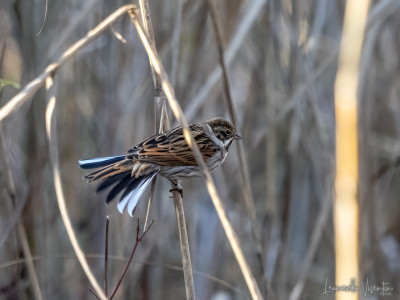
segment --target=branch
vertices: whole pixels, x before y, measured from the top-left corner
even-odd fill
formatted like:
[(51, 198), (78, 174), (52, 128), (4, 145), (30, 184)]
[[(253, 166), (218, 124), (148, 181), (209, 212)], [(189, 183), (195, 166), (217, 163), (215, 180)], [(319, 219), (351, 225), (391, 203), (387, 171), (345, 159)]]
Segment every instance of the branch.
[(140, 228), (139, 223), (139, 219), (138, 219), (136, 239), (136, 242), (132, 251), (130, 257), (118, 282), (114, 290), (109, 299), (109, 300), (113, 299), (113, 298), (118, 290), (124, 278), (131, 263), (138, 245), (143, 239), (146, 234), (153, 224), (154, 223), (154, 219), (150, 224), (149, 227), (145, 230), (141, 236), (139, 238)]

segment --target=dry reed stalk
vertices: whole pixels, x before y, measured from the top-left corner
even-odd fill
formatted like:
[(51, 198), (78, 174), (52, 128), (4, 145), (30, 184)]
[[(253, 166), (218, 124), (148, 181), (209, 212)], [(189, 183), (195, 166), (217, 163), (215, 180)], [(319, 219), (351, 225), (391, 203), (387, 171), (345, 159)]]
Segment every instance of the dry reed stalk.
[[(151, 18), (148, 1), (146, 0), (140, 0), (139, 3), (142, 20), (150, 42), (155, 49), (155, 44), (154, 33)], [(155, 97), (155, 134), (159, 133), (157, 123), (158, 125), (159, 105), (159, 101), (161, 101), (163, 94), (160, 82), (161, 82), (158, 74), (156, 74), (152, 65), (150, 61), (151, 71), (156, 94)], [(149, 197), (144, 226), (144, 229), (146, 229), (149, 213), (151, 205), (155, 190), (157, 175), (154, 179), (151, 184), (150, 196)]]
[[(348, 285), (353, 278), (357, 284), (359, 277), (359, 256), (358, 233), (359, 211), (357, 199), (358, 177), (358, 152), (357, 109), (357, 95), (359, 63), (364, 33), (366, 25), (369, 5), (369, 0), (348, 0), (346, 5), (342, 38), (340, 49), (339, 64), (335, 85), (336, 142), (336, 174), (335, 187), (336, 193), (334, 207), (335, 250), (336, 262), (336, 275), (335, 282), (336, 286)], [(336, 299), (358, 299), (358, 291), (352, 293), (340, 291), (336, 293)]]
[(183, 5), (183, 0), (177, 0), (176, 3), (177, 4), (176, 15), (173, 31), (171, 39), (171, 61), (170, 78), (172, 86), (175, 86), (177, 76), (178, 62), (180, 43), (180, 39), (182, 23)]
[[(22, 251), (24, 256), (26, 260), (26, 265), (30, 279), (31, 279), (34, 298), (39, 300), (44, 299), (40, 287), (39, 282), (33, 262), (31, 250), (30, 249), (26, 232), (24, 225), (20, 217), (20, 210), (17, 216), (16, 214), (16, 220), (14, 224), (11, 224), (10, 231), (16, 224), (18, 236), (22, 247)], [(3, 168), (2, 168), (5, 173), (6, 188), (9, 196), (7, 200), (9, 207), (14, 211), (16, 208), (16, 198), (17, 194), (13, 176), (12, 172), (7, 155), (5, 140), (2, 124), (0, 122), (0, 155), (3, 162)], [(1, 78), (4, 59), (6, 51), (6, 47), (5, 43), (2, 47), (0, 54), (0, 78)], [(2, 95), (2, 88), (0, 85), (0, 99)], [(5, 236), (9, 236), (6, 233)]]
[[(186, 224), (184, 212), (182, 196), (177, 190), (173, 190), (173, 195), (177, 220), (178, 225), (180, 242), (182, 261), (182, 265), (186, 290), (186, 299), (190, 300), (195, 299), (195, 293), (193, 275), (188, 237)], [(173, 189), (174, 187), (174, 183), (170, 182)]]
[[(33, 293), (35, 299), (39, 300), (44, 299), (40, 287), (39, 282), (33, 262), (32, 254), (30, 249), (26, 232), (22, 221), (19, 215), (16, 222), (18, 236), (21, 243), (23, 255), (24, 255), (29, 277), (31, 281), (32, 285)], [(16, 192), (15, 185), (11, 169), (8, 163), (8, 160), (6, 156), (6, 150), (4, 142), (4, 135), (2, 127), (0, 123), (0, 142), (1, 140), (0, 150), (1, 156), (4, 162), (3, 169), (6, 174), (6, 183), (9, 196), (7, 199), (10, 203), (9, 202), (10, 206), (13, 210), (15, 207), (15, 198), (17, 194)]]
[[(217, 284), (219, 284), (229, 290), (238, 294), (240, 294), (241, 298), (245, 298), (246, 294), (239, 288), (220, 278), (201, 271), (193, 271), (196, 275), (204, 277)], [(134, 261), (139, 264), (147, 265), (153, 267), (161, 267), (173, 271), (182, 272), (182, 267), (179, 265), (165, 264), (161, 264), (148, 261), (144, 260), (145, 261)], [(47, 257), (39, 256), (33, 256), (32, 259), (33, 262), (42, 262), (48, 260), (73, 259), (77, 257), (74, 255), (58, 255), (56, 256)], [(14, 266), (19, 264), (26, 263), (26, 258), (20, 258), (1, 264), (0, 265), (0, 270)], [(114, 255), (110, 255), (107, 257), (111, 260), (121, 262), (126, 262), (129, 258), (121, 256)], [(105, 255), (98, 253), (87, 253), (85, 257), (92, 259), (104, 259)]]
[(104, 263), (105, 267), (104, 272), (104, 293), (107, 298), (108, 296), (108, 253), (109, 229), (109, 223), (110, 219), (108, 215), (106, 217), (106, 221), (105, 240), (105, 250)]
[(325, 228), (331, 211), (332, 201), (332, 193), (329, 193), (329, 188), (326, 195), (314, 226), (313, 227), (313, 231), (307, 253), (301, 267), (300, 275), (297, 281), (289, 296), (289, 300), (296, 300), (300, 298), (304, 289), (305, 284), (315, 255), (322, 235)]
[(40, 87), (44, 84), (47, 77), (53, 74), (63, 65), (73, 57), (80, 50), (89, 44), (95, 39), (97, 38), (114, 22), (129, 11), (137, 9), (135, 5), (125, 5), (117, 10), (91, 30), (81, 39), (74, 44), (62, 54), (60, 58), (48, 66), (42, 73), (29, 83), (16, 95), (0, 109), (0, 122), (13, 111), (18, 108), (26, 101), (35, 94)]
[[(190, 249), (187, 231), (186, 221), (184, 213), (184, 210), (182, 194), (176, 190), (176, 187), (179, 186), (179, 181), (171, 181), (172, 193), (174, 201), (176, 215), (178, 227), (182, 261), (182, 266), (184, 277), (186, 295), (186, 299), (195, 300), (195, 290), (194, 285), (193, 272), (191, 262)], [(159, 132), (162, 133), (170, 130), (170, 128), (167, 111), (166, 101), (164, 96), (163, 102), (161, 108), (160, 125)]]
[[(149, 5), (147, 0), (139, 0), (139, 2), (140, 10), (144, 27), (146, 33), (149, 40), (149, 42), (152, 46), (152, 47), (156, 48), (155, 44), (154, 33), (151, 18), (150, 12)], [(161, 81), (159, 75), (155, 73), (152, 63), (150, 62), (153, 78), (153, 80), (156, 91), (158, 91), (163, 88), (161, 86)]]
[[(140, 0), (139, 2), (140, 10), (145, 31), (147, 32), (148, 38), (152, 46), (155, 48), (155, 44), (154, 33), (151, 18), (148, 2), (147, 0)], [(158, 110), (157, 112), (158, 107), (157, 105), (159, 104), (157, 100), (161, 98), (163, 94), (158, 74), (156, 74), (152, 65), (150, 61), (151, 71), (156, 94), (155, 97), (155, 133), (158, 134), (157, 124)], [(151, 205), (155, 190), (157, 175), (154, 179), (151, 184), (150, 196), (149, 197), (144, 226), (144, 229), (146, 229), (149, 213)]]
[(58, 155), (58, 149), (56, 131), (56, 120), (54, 112), (55, 112), (56, 100), (56, 89), (51, 75), (46, 78), (46, 85), (48, 102), (47, 104), (45, 116), (46, 124), (46, 129), (49, 147), (50, 160), (53, 174), (54, 185), (56, 193), (57, 202), (59, 207), (62, 219), (72, 246), (79, 261), (86, 275), (93, 287), (99, 298), (103, 300), (107, 299), (101, 287), (95, 278), (79, 245), (67, 211), (60, 173)]
[[(182, 262), (184, 277), (186, 296), (187, 299), (195, 300), (195, 293), (192, 267), (191, 263), (189, 243), (183, 205), (182, 195), (175, 188), (179, 185), (179, 181), (171, 182), (171, 184), (173, 191), (173, 195), (179, 233), (180, 243)], [(170, 130), (165, 97), (163, 91), (163, 89), (161, 85), (162, 79), (159, 73), (155, 72), (151, 59), (150, 62), (156, 94), (155, 98), (156, 116), (156, 125), (157, 123), (157, 117), (160, 116), (159, 123), (158, 133), (166, 132)], [(140, 9), (145, 32), (147, 32), (147, 36), (149, 43), (153, 49), (156, 49), (154, 35), (149, 7), (147, 0), (140, 0)], [(154, 192), (155, 180), (153, 180), (152, 189), (149, 201), (148, 209), (146, 215), (146, 222)], [(157, 109), (161, 109), (159, 115)], [(156, 134), (157, 132), (157, 125), (156, 127)]]
[[(262, 299), (258, 286), (244, 256), (236, 234), (231, 225), (227, 217), (216, 189), (215, 185), (196, 144), (188, 129), (187, 122), (179, 105), (175, 97), (164, 70), (155, 51), (149, 42), (147, 37), (140, 25), (136, 17), (136, 6), (132, 5), (125, 5), (112, 14), (66, 51), (63, 54), (57, 61), (49, 65), (42, 74), (25, 86), (25, 88), (15, 96), (4, 106), (0, 110), (0, 122), (12, 112), (19, 107), (28, 99), (47, 81), (51, 93), (52, 89), (52, 77), (57, 69), (73, 57), (76, 52), (84, 47), (100, 35), (103, 31), (120, 17), (127, 12), (131, 14), (131, 19), (135, 26), (156, 72), (162, 79), (162, 87), (166, 93), (168, 101), (175, 116), (179, 121), (183, 128), (185, 137), (205, 175), (208, 190), (236, 258), (238, 262), (253, 299)], [(53, 137), (55, 132), (52, 126), (55, 103), (55, 96), (51, 96), (46, 109), (46, 125), (49, 142), (50, 152), (53, 157), (53, 161), (54, 183), (60, 210), (69, 238), (84, 271), (94, 287), (96, 292), (101, 299), (106, 299), (104, 293), (95, 279), (78, 244), (67, 213), (66, 208), (58, 165), (58, 159), (57, 144)], [(245, 29), (249, 27), (244, 25)], [(52, 129), (54, 132), (51, 136)]]
[[(182, 261), (182, 266), (184, 277), (185, 286), (186, 294), (186, 299), (195, 299), (195, 290), (194, 285), (193, 272), (191, 262), (189, 241), (188, 238), (186, 222), (185, 218), (182, 194), (176, 190), (176, 186), (179, 186), (179, 181), (171, 181), (172, 193), (174, 201), (176, 215), (178, 227)], [(160, 133), (168, 131), (170, 128), (168, 117), (166, 103), (164, 99), (161, 109), (160, 126)]]
[(153, 65), (154, 69), (161, 77), (161, 85), (168, 100), (171, 108), (176, 118), (182, 126), (185, 139), (194, 154), (195, 158), (205, 177), (207, 188), (222, 224), (229, 242), (241, 269), (243, 275), (250, 292), (253, 299), (263, 299), (256, 281), (243, 254), (238, 238), (227, 217), (213, 180), (210, 173), (194, 140), (188, 128), (188, 123), (178, 102), (175, 97), (173, 89), (168, 81), (168, 77), (160, 60), (156, 51), (149, 42), (147, 37), (138, 20), (134, 13), (130, 13), (131, 19), (137, 30), (140, 38)]
[[(235, 33), (229, 44), (225, 53), (226, 61), (228, 66), (234, 58), (237, 52), (243, 46), (243, 41), (247, 36), (250, 29), (262, 11), (263, 6), (266, 4), (267, 0), (255, 0), (250, 2), (246, 2), (240, 9), (243, 14), (243, 18), (236, 28)], [(208, 77), (206, 81), (193, 98), (188, 106), (185, 110), (185, 115), (187, 119), (192, 119), (206, 100), (208, 99), (208, 95), (217, 83), (222, 73), (221, 67), (218, 65), (213, 70)]]
[[(182, 194), (175, 189), (179, 185), (179, 181), (172, 182), (171, 180), (172, 193), (174, 201), (176, 215), (178, 227), (179, 236), (181, 252), (182, 260), (182, 266), (184, 277), (185, 286), (186, 294), (186, 299), (195, 299), (195, 292), (193, 274), (192, 266), (191, 264), (190, 249), (187, 231), (186, 221), (184, 213), (184, 210)], [(163, 97), (162, 102), (160, 119), (160, 123), (159, 134), (170, 130), (165, 97)]]
[[(226, 61), (224, 45), (221, 26), (219, 23), (216, 7), (213, 0), (209, 0), (207, 1), (212, 21), (217, 44), (220, 64), (222, 68), (224, 88), (230, 117), (235, 128), (238, 128), (237, 115), (237, 110), (235, 109), (231, 87), (231, 81)], [(236, 144), (239, 158), (240, 171), (242, 179), (242, 190), (248, 214), (249, 214), (252, 227), (252, 231), (256, 244), (256, 248), (257, 254), (261, 255), (262, 250), (260, 232), (258, 227), (256, 218), (257, 218), (249, 176), (249, 168), (246, 160), (242, 141), (238, 141)]]

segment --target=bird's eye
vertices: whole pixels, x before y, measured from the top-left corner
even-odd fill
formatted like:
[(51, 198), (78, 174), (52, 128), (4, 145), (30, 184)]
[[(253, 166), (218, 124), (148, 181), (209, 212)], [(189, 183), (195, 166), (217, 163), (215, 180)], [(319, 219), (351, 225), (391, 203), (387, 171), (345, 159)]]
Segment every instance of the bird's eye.
[(229, 130), (226, 130), (226, 133), (228, 136), (231, 135), (231, 130), (227, 129)]

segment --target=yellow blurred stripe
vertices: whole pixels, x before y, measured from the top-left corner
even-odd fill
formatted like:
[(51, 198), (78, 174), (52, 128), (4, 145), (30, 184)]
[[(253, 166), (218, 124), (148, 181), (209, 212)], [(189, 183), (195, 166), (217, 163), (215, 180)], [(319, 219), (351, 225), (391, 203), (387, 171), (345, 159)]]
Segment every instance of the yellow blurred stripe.
[[(358, 231), (359, 219), (357, 195), (358, 175), (358, 145), (357, 122), (357, 92), (359, 63), (369, 4), (369, 0), (347, 0), (339, 60), (339, 66), (335, 86), (336, 141), (336, 173), (335, 188), (336, 192), (334, 210), (335, 249), (336, 263), (336, 273), (335, 286), (349, 286), (353, 278), (355, 283), (359, 287), (359, 269), (358, 262), (359, 258)], [(336, 299), (358, 299), (358, 292), (341, 291), (336, 293)]]

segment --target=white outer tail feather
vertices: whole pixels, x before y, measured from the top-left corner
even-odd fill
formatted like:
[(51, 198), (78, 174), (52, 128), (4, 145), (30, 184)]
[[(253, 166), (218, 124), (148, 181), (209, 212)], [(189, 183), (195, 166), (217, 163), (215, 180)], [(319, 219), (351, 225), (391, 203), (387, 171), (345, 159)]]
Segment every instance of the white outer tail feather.
[(124, 159), (125, 158), (124, 154), (119, 156), (101, 157), (98, 158), (86, 159), (79, 160), (79, 166), (83, 169), (88, 169), (97, 168), (111, 164), (114, 162), (120, 161)]
[(122, 199), (118, 202), (117, 206), (118, 210), (122, 215), (125, 210), (127, 206), (128, 215), (129, 214), (132, 218), (133, 216), (133, 212), (135, 209), (140, 198), (149, 184), (153, 179), (157, 173), (156, 171), (154, 174), (149, 177), (145, 180), (144, 180), (134, 189), (130, 192)]

